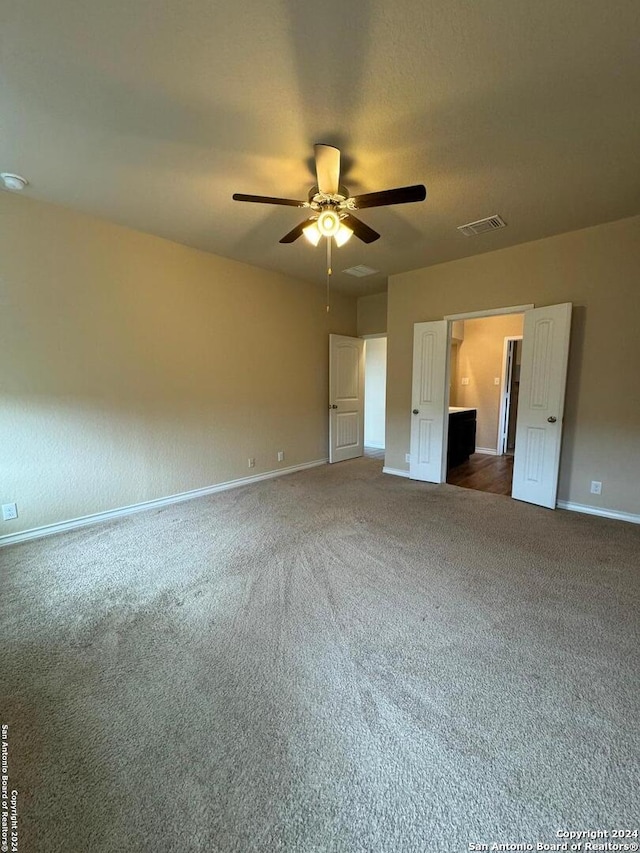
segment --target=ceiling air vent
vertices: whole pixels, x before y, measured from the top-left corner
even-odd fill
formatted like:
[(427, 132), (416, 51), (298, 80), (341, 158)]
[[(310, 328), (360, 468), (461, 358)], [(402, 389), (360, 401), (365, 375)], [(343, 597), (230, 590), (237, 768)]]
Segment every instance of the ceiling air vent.
[(502, 218), (498, 215), (493, 215), (486, 218), (466, 224), (457, 228), (464, 236), (468, 237), (489, 232), (498, 229), (504, 228), (506, 224)]
[(357, 277), (363, 277), (375, 274), (379, 271), (362, 264), (343, 270), (344, 273)]

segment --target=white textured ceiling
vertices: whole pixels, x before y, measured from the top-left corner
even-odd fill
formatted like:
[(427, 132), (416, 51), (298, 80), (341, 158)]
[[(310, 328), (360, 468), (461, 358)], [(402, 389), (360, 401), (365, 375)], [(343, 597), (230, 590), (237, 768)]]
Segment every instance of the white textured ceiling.
[[(3, 14), (0, 170), (22, 173), (30, 180), (28, 194), (232, 258), (317, 281), (324, 281), (324, 252), (301, 239), (291, 246), (277, 243), (305, 214), (301, 209), (234, 203), (232, 192), (304, 198), (314, 179), (311, 159), (313, 142), (333, 143), (344, 151), (342, 180), (353, 194), (417, 183), (427, 185), (427, 202), (361, 212), (360, 218), (383, 235), (368, 247), (354, 238), (334, 255), (334, 286), (355, 293), (383, 291), (387, 275), (631, 215), (640, 212), (640, 5), (637, 0), (430, 0), (196, 0), (6, 0)], [(508, 223), (506, 230), (472, 238), (459, 236), (456, 226), (498, 212)], [(352, 279), (339, 271), (362, 262), (382, 273), (367, 279)]]

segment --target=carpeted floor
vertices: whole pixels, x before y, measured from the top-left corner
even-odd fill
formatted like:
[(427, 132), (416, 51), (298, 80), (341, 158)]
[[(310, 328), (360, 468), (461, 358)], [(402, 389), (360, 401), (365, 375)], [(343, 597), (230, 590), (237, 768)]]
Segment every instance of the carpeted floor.
[(30, 853), (114, 853), (118, 851), (225, 853), (356, 853), (457, 853), (474, 844), (554, 842), (557, 830), (635, 829), (639, 815), (639, 526), (527, 506), (506, 498), (448, 486), (432, 486), (383, 475), (377, 460), (363, 459), (324, 467), (1, 551), (2, 722), (9, 725), (10, 787), (19, 790), (20, 850)]

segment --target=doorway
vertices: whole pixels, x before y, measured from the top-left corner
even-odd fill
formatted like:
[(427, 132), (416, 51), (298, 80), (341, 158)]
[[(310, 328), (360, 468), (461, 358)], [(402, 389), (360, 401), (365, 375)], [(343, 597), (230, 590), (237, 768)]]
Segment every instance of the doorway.
[(500, 421), (498, 454), (514, 456), (515, 450), (515, 441), (522, 355), (522, 335), (514, 337), (505, 337), (505, 349), (502, 377), (502, 397), (500, 409)]
[(387, 345), (386, 336), (366, 337), (364, 350), (365, 370), (364, 446), (366, 455), (382, 459), (385, 446), (386, 388)]
[(333, 463), (356, 458), (364, 455), (384, 461), (385, 437), (387, 344), (386, 335), (364, 336), (360, 338), (331, 334), (329, 338), (329, 462)]
[(450, 385), (448, 429), (447, 482), (454, 485), (504, 495), (511, 495), (513, 471), (513, 452), (505, 455), (506, 438), (505, 431), (510, 424), (513, 431), (510, 437), (515, 448), (515, 424), (517, 404), (511, 406), (514, 384), (519, 381), (519, 372), (515, 368), (515, 343), (522, 341), (524, 313), (512, 313), (459, 320), (452, 324), (450, 355)]
[[(522, 306), (447, 316), (441, 320), (414, 323), (412, 385), (410, 427), (409, 478), (440, 484), (447, 479), (447, 448), (448, 444), (450, 348), (453, 321), (519, 313), (524, 313), (521, 379), (511, 495), (515, 499), (550, 508), (556, 505), (571, 321), (571, 302), (540, 307)], [(452, 408), (477, 413), (471, 405)], [(489, 455), (496, 454), (498, 448), (493, 450), (488, 446)], [(494, 385), (500, 386), (500, 378), (494, 377)]]

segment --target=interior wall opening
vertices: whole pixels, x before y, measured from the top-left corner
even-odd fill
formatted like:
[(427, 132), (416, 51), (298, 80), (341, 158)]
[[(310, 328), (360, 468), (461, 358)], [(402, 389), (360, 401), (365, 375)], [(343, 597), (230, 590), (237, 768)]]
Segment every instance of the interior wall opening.
[(365, 368), (364, 442), (365, 448), (365, 455), (383, 459), (386, 441), (385, 434), (386, 400), (387, 336), (366, 337), (364, 350)]
[(448, 439), (447, 464), (447, 483), (496, 494), (511, 495), (512, 487), (520, 361), (521, 357), (524, 314), (518, 313), (473, 318), (453, 321), (451, 327)]

